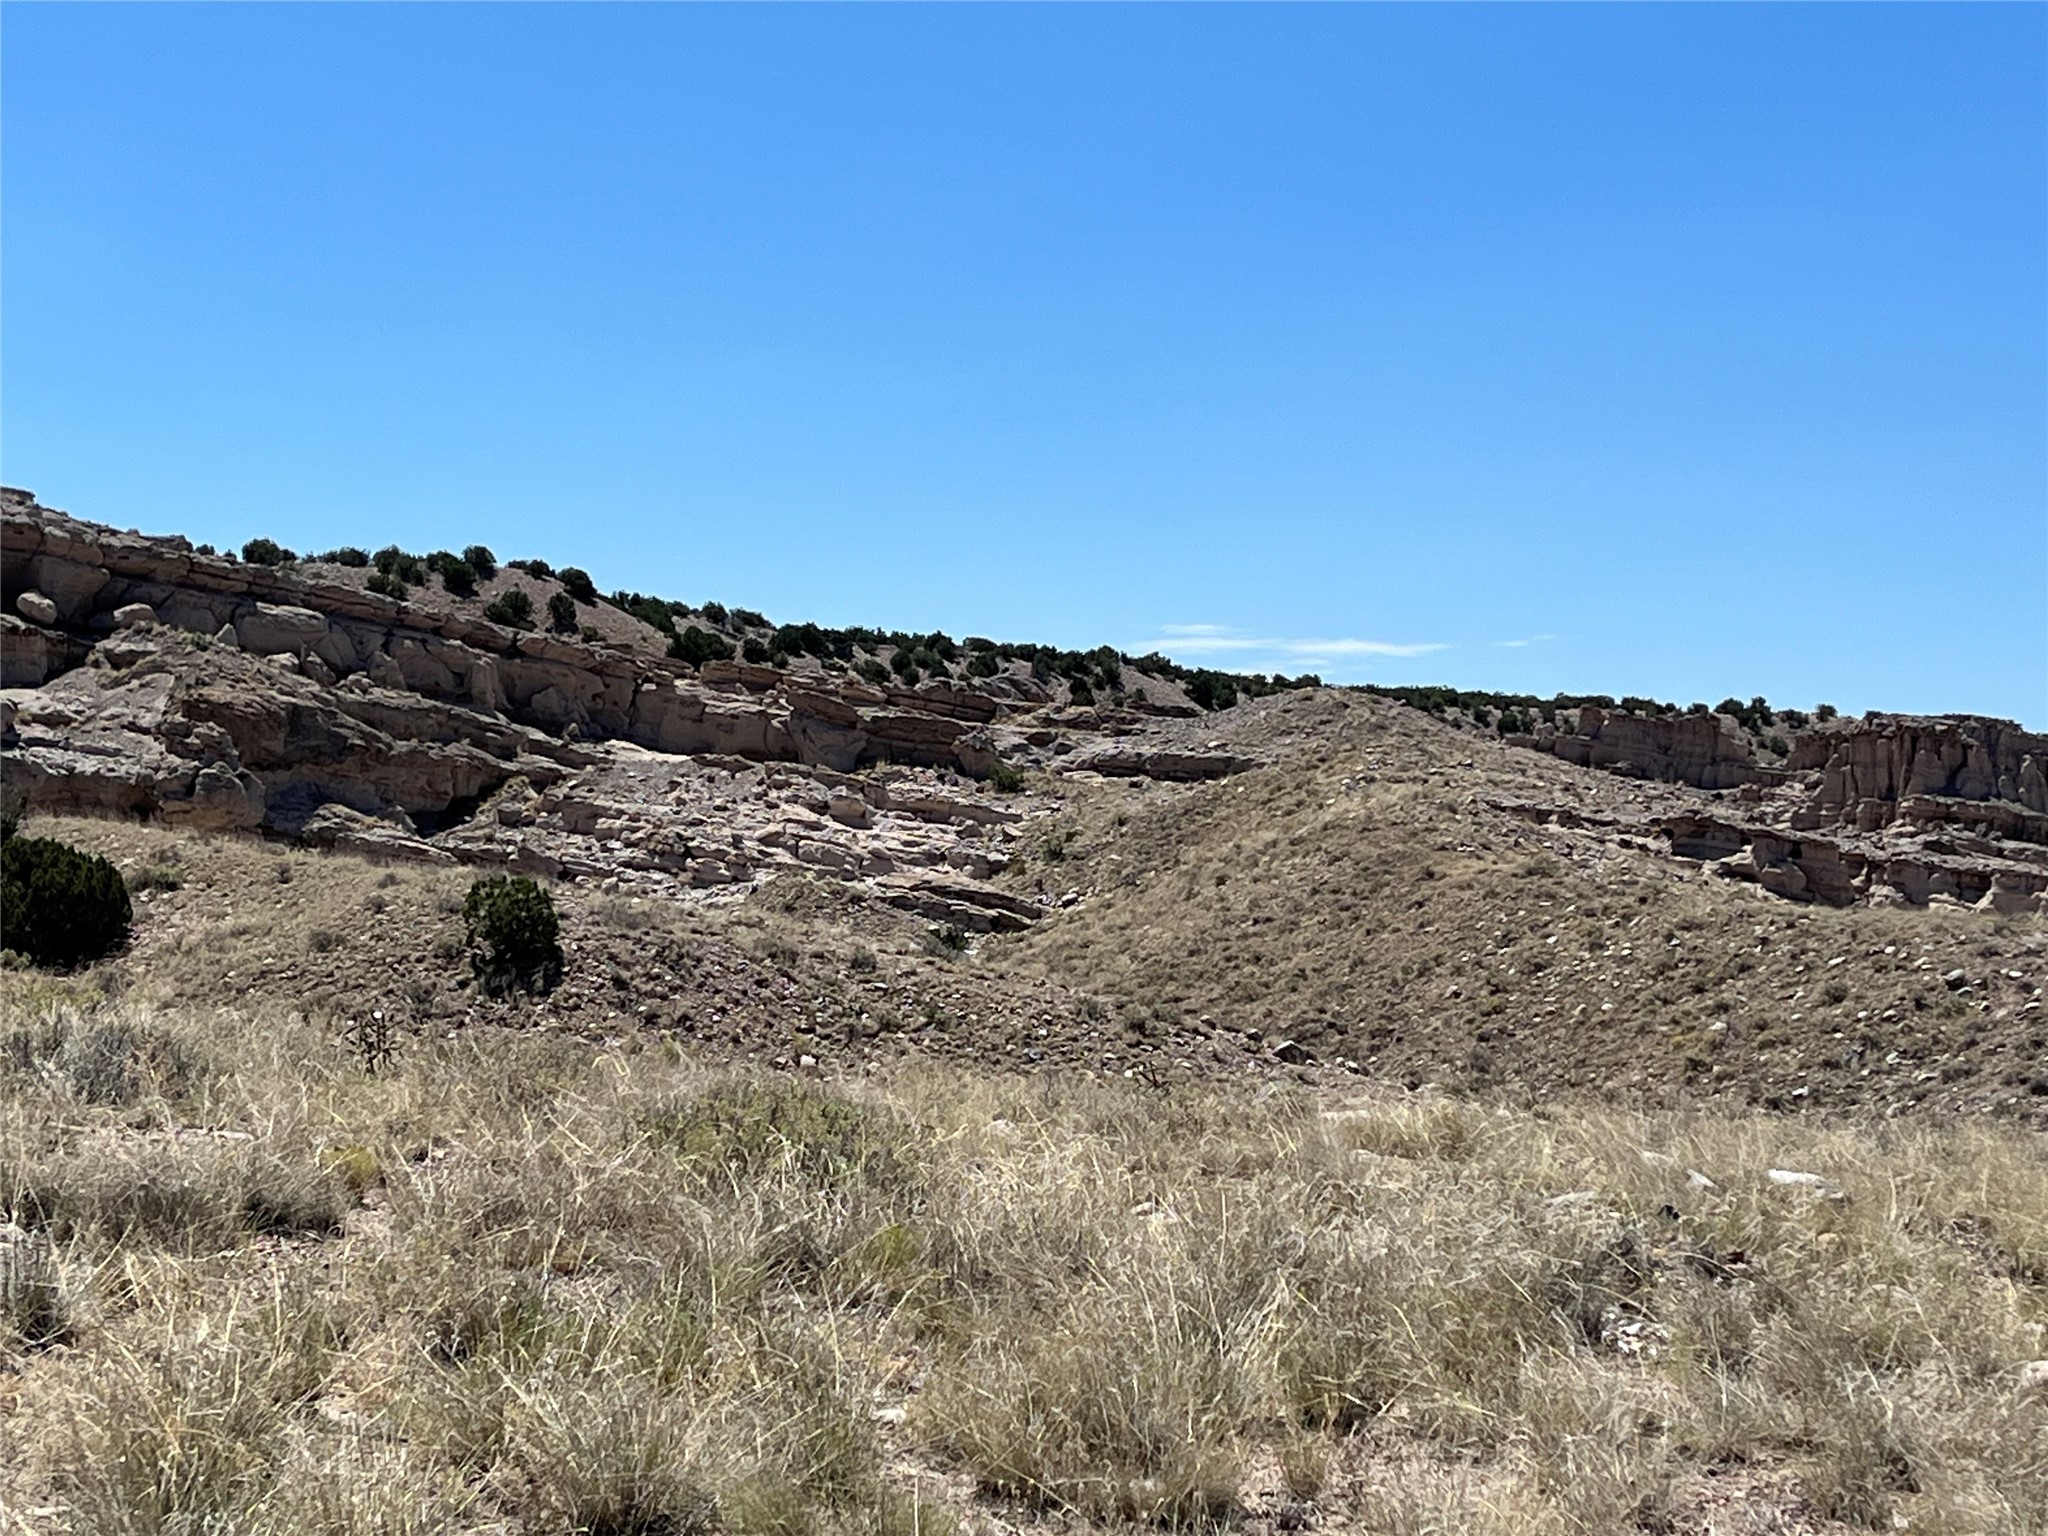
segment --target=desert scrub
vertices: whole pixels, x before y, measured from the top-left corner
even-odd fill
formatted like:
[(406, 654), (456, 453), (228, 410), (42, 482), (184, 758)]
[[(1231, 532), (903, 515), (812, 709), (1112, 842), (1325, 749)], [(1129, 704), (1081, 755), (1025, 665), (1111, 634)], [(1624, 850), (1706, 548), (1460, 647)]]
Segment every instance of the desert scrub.
[(510, 588), (495, 598), (484, 608), (484, 617), (492, 622), (511, 628), (523, 630), (533, 628), (533, 603), (529, 594), (521, 588)]
[(133, 915), (129, 895), (118, 869), (109, 861), (53, 840), (13, 835), (0, 844), (0, 928), (7, 946), (39, 965), (61, 967), (81, 965), (113, 952), (126, 942)]
[(549, 991), (560, 979), (565, 962), (559, 942), (559, 922), (550, 893), (530, 878), (493, 876), (480, 879), (472, 884), (463, 906), (464, 925), (475, 974), (486, 990), (497, 995), (519, 988), (531, 991)]
[(146, 1015), (112, 1006), (96, 1008), (49, 1002), (27, 1020), (0, 1032), (0, 1071), (63, 1091), (85, 1104), (124, 1107), (149, 1097), (178, 1101), (205, 1084), (211, 1075), (203, 1056), (186, 1041)]
[(916, 1180), (916, 1159), (910, 1143), (914, 1128), (889, 1109), (859, 1101), (800, 1079), (766, 1075), (736, 1079), (651, 1108), (641, 1122), (649, 1139), (701, 1179), (729, 1182), (787, 1179), (820, 1189), (902, 1189)]

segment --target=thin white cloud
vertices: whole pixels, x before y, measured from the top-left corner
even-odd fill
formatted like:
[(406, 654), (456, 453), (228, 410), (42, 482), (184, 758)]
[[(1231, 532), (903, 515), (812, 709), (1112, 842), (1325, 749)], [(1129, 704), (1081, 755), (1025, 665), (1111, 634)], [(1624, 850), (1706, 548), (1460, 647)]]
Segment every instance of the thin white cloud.
[(1370, 639), (1340, 638), (1336, 639), (1291, 640), (1282, 642), (1282, 648), (1293, 654), (1367, 655), (1393, 657), (1416, 657), (1447, 649), (1447, 644), (1434, 642), (1392, 642)]
[(1445, 650), (1447, 645), (1436, 642), (1400, 642), (1354, 637), (1293, 638), (1250, 635), (1215, 624), (1160, 625), (1160, 637), (1149, 644), (1154, 648), (1185, 656), (1268, 655), (1293, 661), (1327, 662), (1336, 658), (1364, 657), (1413, 658)]
[(1504, 640), (1494, 642), (1495, 646), (1509, 648), (1522, 648), (1555, 640), (1556, 636), (1549, 634), (1540, 634), (1534, 636)]

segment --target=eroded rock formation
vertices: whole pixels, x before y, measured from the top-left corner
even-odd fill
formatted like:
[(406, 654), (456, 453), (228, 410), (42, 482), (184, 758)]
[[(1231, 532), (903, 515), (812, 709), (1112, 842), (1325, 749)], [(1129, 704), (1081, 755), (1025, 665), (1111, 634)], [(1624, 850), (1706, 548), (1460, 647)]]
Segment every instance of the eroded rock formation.
[(1144, 717), (1049, 708), (1017, 679), (882, 688), (814, 663), (794, 669), (718, 660), (696, 667), (643, 651), (508, 628), (304, 574), (197, 553), (184, 539), (142, 537), (84, 523), (11, 490), (0, 494), (1, 742), (8, 784), (45, 809), (157, 817), (212, 829), (258, 831), (385, 856), (495, 864), (526, 871), (695, 890), (748, 883), (779, 867), (805, 867), (865, 883), (888, 901), (967, 928), (1012, 927), (1034, 915), (1034, 904), (987, 883), (1008, 864), (1007, 841), (1035, 804), (978, 788), (1000, 763), (1185, 779), (1235, 772), (1244, 760), (1149, 739)]

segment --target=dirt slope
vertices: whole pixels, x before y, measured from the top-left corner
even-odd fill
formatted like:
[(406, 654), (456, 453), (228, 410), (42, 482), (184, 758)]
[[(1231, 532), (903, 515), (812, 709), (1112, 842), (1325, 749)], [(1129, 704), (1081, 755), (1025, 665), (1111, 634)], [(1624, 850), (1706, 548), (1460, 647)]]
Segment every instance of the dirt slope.
[(1075, 786), (1065, 816), (1012, 866), (1012, 879), (1075, 899), (993, 952), (996, 969), (1053, 977), (1116, 1000), (1144, 1030), (1192, 1032), (1220, 1060), (1290, 1039), (1322, 1063), (1381, 1077), (1539, 1096), (1577, 1089), (1657, 1102), (1710, 1098), (1785, 1108), (1865, 1106), (1891, 1114), (1909, 1106), (2009, 1113), (2048, 1123), (2048, 1024), (2040, 1000), (2048, 922), (1953, 908), (1894, 910), (1794, 905), (1625, 832), (1532, 826), (1522, 808), (1534, 799), (1637, 824), (1684, 792), (1551, 761), (1372, 698), (1322, 692), (1256, 702), (1201, 723), (1218, 740), (1268, 766), (1202, 787)]

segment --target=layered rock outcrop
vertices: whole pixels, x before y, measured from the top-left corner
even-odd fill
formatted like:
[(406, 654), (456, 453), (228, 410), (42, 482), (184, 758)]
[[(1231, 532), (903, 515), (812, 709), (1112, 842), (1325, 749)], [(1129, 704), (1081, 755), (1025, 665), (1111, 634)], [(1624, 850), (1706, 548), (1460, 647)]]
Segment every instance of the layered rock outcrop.
[(1544, 751), (1578, 765), (1709, 790), (1729, 789), (1755, 781), (1760, 769), (1751, 746), (1725, 718), (1714, 714), (1641, 715), (1589, 705), (1580, 707), (1563, 725), (1545, 724), (1532, 733), (1508, 737), (1513, 744)]
[(1186, 779), (1235, 771), (1241, 760), (1141, 745), (1092, 755), (1075, 744), (1142, 729), (1144, 721), (1054, 709), (1017, 678), (875, 688), (847, 671), (711, 660), (699, 668), (640, 650), (509, 628), (309, 575), (200, 553), (182, 539), (145, 537), (80, 522), (15, 491), (0, 492), (0, 749), (9, 786), (47, 810), (158, 817), (216, 830), (259, 831), (386, 857), (463, 861), (654, 888), (703, 889), (744, 884), (786, 866), (864, 882), (886, 901), (968, 928), (1013, 927), (1036, 913), (1033, 902), (991, 886), (1021, 812), (975, 790), (1002, 762)]

